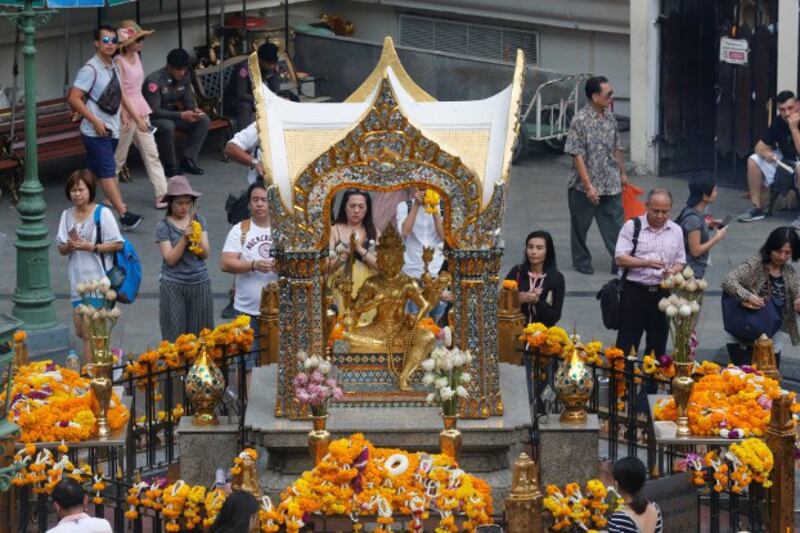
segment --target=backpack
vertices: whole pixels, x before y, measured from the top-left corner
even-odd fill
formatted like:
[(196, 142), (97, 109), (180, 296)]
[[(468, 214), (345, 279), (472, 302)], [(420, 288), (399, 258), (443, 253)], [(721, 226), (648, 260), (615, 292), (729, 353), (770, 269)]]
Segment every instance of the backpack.
[[(140, 289), (142, 277), (141, 261), (132, 243), (123, 236), (123, 248), (113, 254), (113, 266), (106, 273), (111, 283), (111, 288), (117, 292), (117, 301), (128, 304), (134, 302)], [(94, 220), (97, 230), (96, 244), (101, 244), (101, 210), (105, 208), (99, 205), (94, 214)], [(101, 257), (105, 268), (104, 254), (100, 253)]]

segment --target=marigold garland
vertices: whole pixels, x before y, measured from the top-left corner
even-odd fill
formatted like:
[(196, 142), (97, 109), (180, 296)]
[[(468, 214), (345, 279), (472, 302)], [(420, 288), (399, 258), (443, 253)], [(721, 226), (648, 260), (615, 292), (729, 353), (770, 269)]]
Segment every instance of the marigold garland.
[(423, 203), (424, 208), (427, 214), (434, 214), (438, 212), (439, 206), (441, 199), (439, 194), (435, 190), (431, 189), (427, 189), (424, 196)]
[(585, 491), (581, 491), (580, 485), (574, 482), (566, 485), (563, 490), (555, 484), (546, 485), (543, 505), (552, 517), (551, 531), (557, 531), (568, 530), (574, 526), (586, 531), (591, 531), (590, 526), (598, 528), (605, 528), (608, 524), (610, 504), (608, 500), (610, 494), (614, 497), (615, 504), (612, 513), (621, 507), (621, 496), (611, 487), (607, 487), (597, 479), (591, 479), (586, 484)]
[(511, 290), (513, 291), (518, 290), (518, 284), (516, 280), (508, 279), (504, 279), (502, 282), (502, 288), (504, 289)]
[[(79, 442), (87, 439), (96, 433), (96, 421), (93, 411), (93, 397), (90, 390), (90, 380), (79, 375), (73, 371), (59, 366), (48, 360), (44, 360), (24, 365), (17, 371), (12, 388), (8, 420), (20, 426), (22, 431), (19, 440), (23, 442)], [(108, 415), (109, 426), (113, 429), (121, 428), (128, 420), (129, 412), (116, 394), (112, 394)], [(5, 392), (1, 392), (0, 401), (5, 401)]]
[(773, 454), (764, 441), (758, 438), (751, 437), (744, 440), (740, 443), (731, 444), (727, 451), (720, 453), (715, 450), (707, 452), (701, 461), (697, 454), (689, 454), (686, 461), (687, 467), (693, 471), (691, 482), (698, 486), (704, 486), (707, 480), (706, 471), (710, 471), (714, 484), (712, 489), (716, 492), (730, 491), (737, 494), (741, 493), (754, 481), (766, 488), (773, 486), (769, 476), (774, 466)]
[(203, 251), (201, 242), (202, 238), (202, 227), (199, 221), (195, 219), (191, 223), (192, 233), (188, 236), (189, 244), (189, 250), (193, 253), (198, 256), (202, 255)]
[[(738, 438), (764, 435), (770, 420), (770, 412), (772, 401), (780, 397), (781, 390), (778, 382), (749, 368), (740, 368), (732, 365), (720, 371), (718, 365), (705, 364), (698, 367), (705, 375), (694, 384), (688, 407), (689, 426), (692, 434), (700, 436), (720, 435), (724, 438)], [(677, 416), (675, 401), (671, 398), (657, 403), (654, 410), (656, 420), (675, 420)], [(794, 402), (795, 392), (789, 394), (793, 401), (791, 409), (794, 414), (800, 411), (800, 405)]]

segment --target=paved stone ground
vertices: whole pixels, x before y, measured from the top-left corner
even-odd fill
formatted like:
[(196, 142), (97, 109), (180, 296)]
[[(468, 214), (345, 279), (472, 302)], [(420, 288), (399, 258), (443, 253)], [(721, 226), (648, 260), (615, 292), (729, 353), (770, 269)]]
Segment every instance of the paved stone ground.
[[(595, 338), (607, 343), (613, 342), (616, 335), (603, 327), (595, 294), (610, 276), (611, 260), (604, 248), (595, 225), (591, 228), (588, 240), (594, 259), (595, 274), (587, 276), (572, 270), (569, 245), (569, 219), (566, 197), (566, 183), (570, 170), (568, 157), (535, 150), (513, 169), (504, 226), (506, 250), (503, 258), (501, 276), (522, 258), (524, 236), (534, 229), (546, 229), (553, 234), (559, 266), (565, 276), (567, 293), (561, 324), (570, 329), (575, 325), (583, 338)], [(127, 236), (134, 243), (143, 261), (144, 279), (140, 297), (134, 305), (123, 307), (123, 317), (113, 332), (114, 345), (138, 352), (159, 343), (158, 308), (158, 274), (161, 259), (153, 238), (155, 225), (164, 212), (153, 209), (151, 187), (141, 167), (133, 164), (134, 182), (123, 185), (123, 193), (132, 210), (145, 216), (143, 223)], [(747, 224), (733, 222), (725, 239), (711, 251), (712, 264), (707, 273), (710, 289), (702, 311), (698, 330), (701, 343), (701, 358), (723, 358), (725, 353), (719, 300), (721, 279), (731, 267), (754, 254), (773, 227), (791, 223), (794, 213), (780, 212), (764, 221)], [(209, 263), (216, 319), (226, 303), (232, 277), (220, 271), (219, 256), (228, 228), (223, 207), (228, 192), (245, 187), (245, 169), (234, 163), (221, 163), (219, 155), (209, 144), (200, 161), (206, 172), (203, 176), (191, 177), (192, 185), (204, 194), (199, 209), (209, 222), (212, 253)], [(5, 196), (0, 201), (0, 232), (8, 237), (1, 251), (4, 258), (0, 276), (0, 312), (11, 312), (16, 275), (14, 233), (18, 220), (16, 211)], [(66, 175), (61, 169), (44, 168), (42, 174), (48, 211), (46, 220), (52, 238), (55, 234), (61, 211), (68, 206), (62, 191)], [(58, 317), (65, 324), (71, 324), (66, 264), (53, 245), (50, 252), (51, 282), (57, 297), (55, 306)], [(676, 212), (688, 196), (686, 176), (670, 177), (634, 176), (633, 181), (646, 190), (657, 185), (670, 189), (675, 197)], [(737, 214), (748, 206), (740, 189), (720, 188), (718, 202), (712, 207), (714, 215)], [(789, 346), (784, 352), (783, 366), (786, 374), (800, 376), (800, 349)], [(77, 347), (77, 338), (70, 340)]]

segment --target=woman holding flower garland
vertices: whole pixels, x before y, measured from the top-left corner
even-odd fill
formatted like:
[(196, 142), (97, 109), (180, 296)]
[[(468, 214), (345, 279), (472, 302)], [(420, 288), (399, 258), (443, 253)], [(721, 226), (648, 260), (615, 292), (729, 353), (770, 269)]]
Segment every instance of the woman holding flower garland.
[(517, 281), (522, 312), (526, 317), (528, 323), (540, 322), (549, 327), (553, 327), (561, 318), (565, 292), (565, 282), (564, 277), (557, 269), (555, 250), (552, 237), (548, 232), (539, 230), (530, 233), (525, 240), (526, 244), (523, 262), (510, 270), (505, 279)]
[[(73, 310), (73, 321), (76, 335), (83, 340), (83, 361), (88, 362), (91, 358), (91, 349), (88, 335), (85, 335), (83, 320), (75, 310), (81, 302), (81, 298), (76, 288), (78, 284), (102, 279), (106, 277), (106, 271), (113, 267), (113, 253), (121, 249), (123, 245), (123, 240), (112, 211), (95, 202), (96, 184), (93, 175), (88, 170), (77, 170), (70, 175), (65, 185), (65, 195), (74, 205), (62, 212), (56, 240), (59, 253), (64, 256), (69, 256), (68, 271), (70, 286), (70, 293)], [(99, 209), (100, 229), (95, 222), (95, 212)]]
[[(368, 192), (353, 188), (345, 191), (340, 202), (339, 209), (331, 227), (329, 245), (331, 252), (328, 261), (329, 282), (334, 294), (334, 301), (338, 311), (342, 311), (342, 298), (336, 289), (336, 281), (343, 276), (352, 255), (352, 297), (355, 298), (364, 281), (376, 272), (377, 258), (373, 248), (379, 236), (372, 219), (371, 197)], [(375, 313), (374, 312), (362, 314), (362, 321), (369, 322)], [(354, 248), (350, 249), (351, 236), (354, 241)]]
[(647, 501), (642, 493), (647, 477), (647, 471), (645, 465), (637, 457), (627, 457), (619, 460), (613, 465), (613, 475), (615, 487), (624, 502), (622, 509), (611, 514), (608, 525), (608, 533), (662, 533), (663, 525), (661, 511), (657, 504)]
[[(793, 346), (800, 344), (800, 335), (796, 315), (800, 310), (800, 279), (795, 270), (789, 263), (800, 259), (800, 238), (791, 226), (783, 226), (773, 230), (760, 250), (758, 255), (745, 261), (729, 272), (721, 284), (725, 294), (737, 299), (745, 309), (754, 310), (764, 309), (773, 300), (780, 310), (782, 318), (779, 331), (773, 336), (774, 350), (778, 363), (783, 342), (788, 338)], [(727, 347), (732, 362), (737, 365), (749, 364), (751, 360), (752, 342), (729, 336)]]
[(243, 491), (233, 491), (226, 499), (221, 509), (214, 522), (206, 533), (256, 533), (260, 530), (259, 519), (259, 504), (255, 497), (248, 493)]
[(196, 201), (202, 194), (193, 190), (185, 176), (179, 175), (169, 179), (165, 199), (167, 206), (166, 216), (156, 225), (155, 238), (163, 258), (160, 279), (159, 321), (163, 340), (173, 341), (180, 335), (187, 333), (198, 334), (204, 328), (213, 329), (213, 310), (210, 279), (205, 260), (209, 257), (210, 249), (205, 218), (196, 213)]

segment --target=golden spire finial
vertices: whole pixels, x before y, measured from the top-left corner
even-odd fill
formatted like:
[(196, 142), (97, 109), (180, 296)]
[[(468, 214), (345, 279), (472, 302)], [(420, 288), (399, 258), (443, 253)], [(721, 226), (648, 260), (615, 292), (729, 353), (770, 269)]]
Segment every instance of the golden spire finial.
[(379, 238), (375, 249), (379, 252), (387, 252), (398, 251), (401, 253), (405, 251), (404, 243), (395, 226), (396, 225), (389, 223)]

